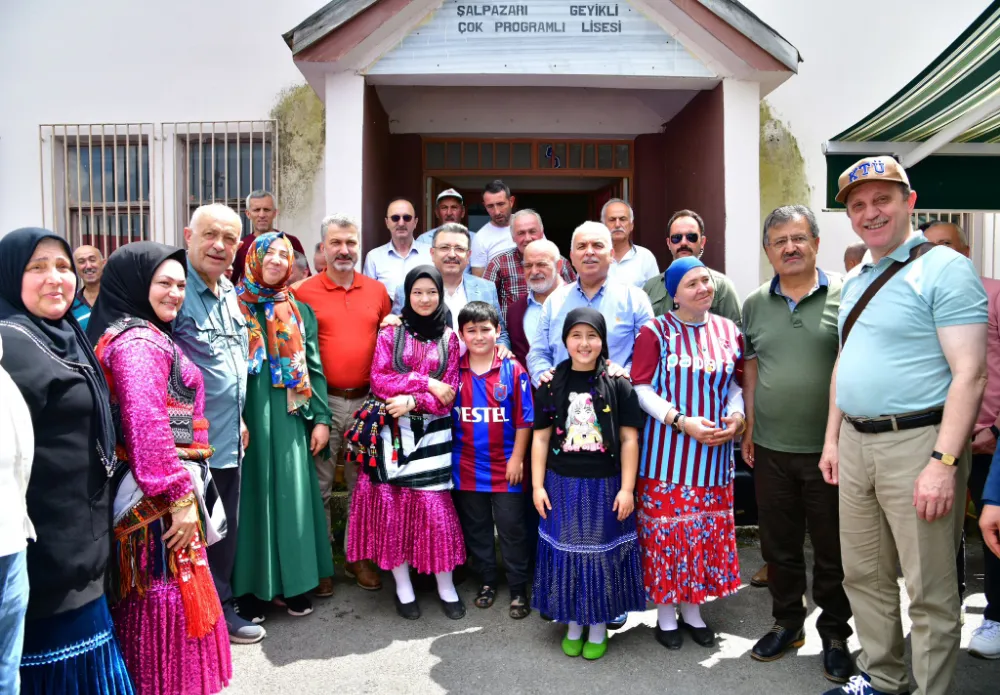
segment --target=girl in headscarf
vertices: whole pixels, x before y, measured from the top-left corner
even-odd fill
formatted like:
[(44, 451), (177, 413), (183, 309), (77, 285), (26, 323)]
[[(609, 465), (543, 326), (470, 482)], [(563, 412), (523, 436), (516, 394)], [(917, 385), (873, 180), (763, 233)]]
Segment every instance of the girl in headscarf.
[[(628, 379), (608, 377), (606, 369), (608, 356), (606, 321), (601, 313), (591, 308), (576, 308), (566, 316), (562, 337), (570, 357), (558, 365), (551, 381), (542, 384), (536, 394), (532, 457), (533, 503), (541, 518), (532, 604), (540, 612), (569, 627), (561, 645), (566, 656), (599, 659), (606, 653), (608, 641), (607, 623), (628, 612), (645, 610), (635, 523), (633, 494), (638, 463), (638, 429), (643, 421), (638, 402)], [(590, 626), (585, 643), (584, 627)]]
[(722, 597), (735, 592), (740, 585), (733, 507), (733, 438), (745, 429), (740, 381), (743, 357), (743, 336), (731, 320), (708, 313), (715, 293), (710, 271), (697, 258), (687, 257), (675, 260), (664, 275), (667, 292), (674, 300), (673, 310), (647, 323), (640, 331), (635, 347), (631, 375), (643, 409), (650, 415), (645, 426), (637, 492), (639, 530), (647, 598), (658, 606), (657, 640), (667, 649), (680, 649), (685, 630), (698, 645), (713, 647), (716, 635), (701, 617), (700, 605), (712, 597)]
[(236, 289), (249, 331), (249, 376), (244, 416), (252, 445), (247, 448), (242, 467), (240, 526), (233, 579), (234, 594), (247, 597), (240, 601), (241, 613), (248, 619), (263, 617), (266, 603), (278, 597), (292, 616), (305, 616), (313, 611), (306, 593), (318, 585), (320, 578), (333, 575), (333, 564), (326, 526), (326, 517), (312, 455), (327, 447), (331, 414), (327, 400), (327, 388), (318, 351), (317, 318), (310, 307), (293, 299), (287, 290), (295, 253), (284, 234), (271, 232), (256, 237), (246, 257), (244, 273)]
[(433, 266), (423, 265), (412, 269), (405, 278), (402, 326), (388, 326), (380, 331), (373, 360), (371, 384), (373, 398), (364, 404), (346, 438), (365, 475), (359, 476), (349, 514), (347, 560), (353, 562), (369, 559), (385, 570), (391, 570), (396, 581), (396, 611), (406, 619), (419, 619), (420, 613), (410, 578), (410, 566), (422, 573), (435, 575), (439, 597), (447, 618), (461, 619), (466, 610), (453, 584), (452, 570), (465, 561), (465, 547), (460, 524), (451, 497), (451, 407), (458, 384), (459, 339), (451, 327), (451, 316), (444, 302), (443, 278)]
[(105, 263), (101, 291), (87, 328), (111, 388), (111, 402), (120, 414), (119, 457), (128, 464), (115, 493), (111, 588), (115, 623), (128, 667), (140, 694), (216, 693), (228, 685), (232, 672), (228, 633), (207, 561), (206, 545), (217, 530), (204, 507), (207, 461), (212, 452), (207, 436), (208, 424), (204, 417), (204, 388), (201, 372), (172, 341), (172, 323), (184, 300), (187, 277), (184, 250), (146, 241), (128, 244), (113, 252)]
[(0, 239), (0, 334), (4, 347), (0, 363), (16, 384), (29, 408), (35, 439), (33, 470), (27, 490), (27, 513), (34, 523), (38, 540), (28, 545), (27, 566), (30, 589), (21, 662), (21, 692), (61, 694), (71, 692), (83, 695), (116, 695), (134, 692), (115, 634), (104, 593), (111, 524), (111, 478), (116, 468), (114, 427), (106, 384), (100, 365), (82, 329), (69, 312), (76, 291), (76, 274), (68, 243), (46, 229), (26, 228), (13, 231)]

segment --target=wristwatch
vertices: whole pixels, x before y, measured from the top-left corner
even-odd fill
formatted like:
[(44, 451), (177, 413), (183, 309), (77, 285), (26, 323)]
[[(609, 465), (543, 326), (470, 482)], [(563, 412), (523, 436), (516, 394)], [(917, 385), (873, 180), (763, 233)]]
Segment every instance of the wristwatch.
[(934, 450), (931, 455), (931, 458), (939, 461), (947, 466), (954, 466), (956, 463), (956, 456), (949, 454), (947, 454)]
[(671, 422), (670, 425), (671, 428), (680, 433), (682, 431), (679, 423), (682, 416), (682, 413), (678, 410)]
[(990, 431), (996, 440), (1000, 440), (1000, 429), (994, 424), (989, 427)]

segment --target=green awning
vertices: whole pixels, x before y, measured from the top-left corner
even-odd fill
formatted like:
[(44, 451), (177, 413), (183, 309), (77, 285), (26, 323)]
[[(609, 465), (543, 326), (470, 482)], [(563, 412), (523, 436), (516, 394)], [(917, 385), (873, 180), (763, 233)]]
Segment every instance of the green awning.
[[(940, 153), (921, 160), (908, 171), (920, 198), (919, 207), (943, 209), (1000, 209), (1000, 197), (979, 176), (996, 176), (1000, 159), (1000, 111), (990, 107), (1000, 93), (1000, 0), (995, 0), (953, 43), (901, 90), (867, 116), (826, 143), (828, 207), (842, 207), (834, 201), (838, 176), (847, 166), (864, 156), (879, 154), (904, 155), (952, 124), (960, 129), (950, 141), (962, 147), (942, 147)], [(972, 120), (975, 111), (990, 111), (962, 130), (958, 120)]]

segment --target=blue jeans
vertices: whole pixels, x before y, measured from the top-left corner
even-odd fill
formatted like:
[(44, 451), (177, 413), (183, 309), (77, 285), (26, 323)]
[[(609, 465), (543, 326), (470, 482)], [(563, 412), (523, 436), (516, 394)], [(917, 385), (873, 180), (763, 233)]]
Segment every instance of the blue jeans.
[(16, 553), (0, 557), (0, 693), (17, 693), (20, 689), (19, 671), (24, 633), (24, 619), (28, 602), (29, 589), (26, 562), (26, 550)]

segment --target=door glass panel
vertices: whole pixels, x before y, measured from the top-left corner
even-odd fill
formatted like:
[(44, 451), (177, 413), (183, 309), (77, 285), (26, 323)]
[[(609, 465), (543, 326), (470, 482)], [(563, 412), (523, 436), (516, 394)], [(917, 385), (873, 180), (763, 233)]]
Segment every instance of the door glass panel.
[(481, 143), (480, 148), (480, 161), (482, 168), (493, 168), (493, 143)]
[(443, 169), (445, 165), (445, 147), (443, 142), (429, 142), (426, 146), (426, 160), (428, 169)]
[(596, 167), (595, 152), (596, 149), (594, 144), (586, 144), (584, 147), (584, 163), (583, 167), (586, 169), (592, 169)]
[(477, 143), (465, 143), (463, 147), (463, 160), (462, 164), (464, 169), (476, 169), (479, 165), (479, 148)]
[(567, 165), (567, 148), (566, 143), (557, 143), (555, 146), (555, 151), (554, 153), (557, 161), (553, 165), (560, 168), (565, 168)]
[(598, 169), (609, 169), (613, 168), (613, 146), (609, 144), (598, 145)]
[(629, 168), (629, 146), (626, 144), (620, 144), (615, 146), (615, 168), (620, 169), (625, 169)]
[(510, 143), (496, 143), (496, 168), (501, 169), (510, 169)]
[(451, 142), (447, 143), (446, 156), (446, 169), (461, 169), (461, 143)]
[(582, 167), (582, 145), (579, 143), (571, 143), (569, 146), (569, 155), (566, 167), (577, 169)]
[(531, 163), (532, 148), (530, 143), (513, 143), (513, 155), (512, 168), (517, 169), (531, 169)]

